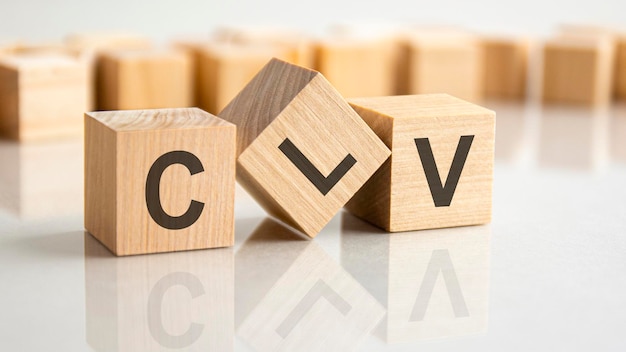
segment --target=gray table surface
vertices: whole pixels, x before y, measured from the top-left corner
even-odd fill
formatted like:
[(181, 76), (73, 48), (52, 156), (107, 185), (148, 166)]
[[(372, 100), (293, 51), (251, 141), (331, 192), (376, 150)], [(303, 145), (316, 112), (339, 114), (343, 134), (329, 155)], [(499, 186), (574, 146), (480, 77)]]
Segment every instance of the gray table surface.
[(233, 248), (115, 258), (83, 229), (82, 139), (20, 145), (6, 141), (0, 141), (0, 351), (60, 350), (64, 351), (221, 350), (421, 350), (425, 351), (494, 350), (626, 350), (626, 107), (617, 105), (606, 109), (551, 108), (511, 103), (486, 102), (497, 112), (496, 158), (492, 224), (481, 226), (402, 233), (389, 235), (341, 211), (314, 240), (306, 240), (273, 222), (240, 187), (236, 191), (236, 242)]

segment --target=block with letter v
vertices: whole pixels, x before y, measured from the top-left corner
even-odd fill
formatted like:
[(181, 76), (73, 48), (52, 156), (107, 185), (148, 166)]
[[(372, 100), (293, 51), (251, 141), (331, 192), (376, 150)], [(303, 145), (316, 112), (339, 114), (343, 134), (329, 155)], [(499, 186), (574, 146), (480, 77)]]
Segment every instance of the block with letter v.
[(320, 73), (273, 58), (226, 107), (218, 116), (237, 125), (237, 149), (238, 153), (237, 170), (237, 180), (264, 208), (269, 214), (311, 237), (315, 237), (319, 232), (383, 163), (390, 156), (390, 151), (369, 127)]

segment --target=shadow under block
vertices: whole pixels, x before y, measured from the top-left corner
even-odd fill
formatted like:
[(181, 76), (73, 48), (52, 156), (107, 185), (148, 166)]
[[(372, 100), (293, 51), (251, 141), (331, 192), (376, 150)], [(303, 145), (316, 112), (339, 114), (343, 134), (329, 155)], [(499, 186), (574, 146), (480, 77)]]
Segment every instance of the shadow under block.
[(610, 41), (601, 40), (568, 39), (564, 38), (550, 41), (545, 44), (543, 51), (543, 102), (558, 103), (570, 103), (588, 105), (603, 105), (609, 103), (612, 95), (612, 75), (614, 60), (614, 49)]
[(393, 95), (396, 89), (395, 85), (396, 43), (390, 39), (369, 40), (345, 38), (329, 38), (318, 42), (315, 48), (315, 69), (322, 73), (335, 88), (345, 97), (360, 97)]
[(311, 237), (316, 235), (390, 155), (389, 150), (320, 73), (273, 59), (253, 79), (221, 113), (220, 117), (237, 125), (238, 129), (237, 144), (237, 178), (240, 184), (260, 203), (269, 214)]
[(126, 255), (232, 246), (234, 242), (235, 143), (235, 126), (196, 108), (182, 109), (136, 110), (85, 113), (85, 228), (116, 255)]
[(290, 62), (294, 62), (296, 53), (286, 48), (264, 45), (251, 45), (216, 43), (210, 43), (194, 49), (196, 68), (196, 97), (198, 106), (211, 113), (216, 114), (226, 107), (229, 103), (264, 66), (270, 60), (274, 57)]
[(0, 59), (0, 135), (13, 139), (22, 141), (70, 135), (80, 135), (83, 129), (81, 117), (86, 110), (89, 103), (89, 91), (88, 68), (85, 62), (70, 56), (53, 54), (44, 54), (40, 55), (19, 55), (7, 57)]
[(391, 157), (347, 204), (346, 208), (355, 215), (390, 232), (406, 231), (459, 226), (485, 224), (491, 221), (493, 167), (495, 135), (495, 112), (445, 94), (420, 95), (349, 99), (351, 105), (392, 151)]
[(528, 66), (528, 56), (529, 44), (527, 40), (523, 39), (496, 39), (488, 38), (482, 40), (483, 54), (484, 94), (486, 98), (522, 99), (526, 97), (526, 89)]
[(101, 54), (98, 59), (97, 77), (98, 93), (98, 109), (105, 110), (153, 109), (160, 108), (179, 108), (194, 106), (193, 95), (192, 66), (191, 58), (186, 53), (177, 51), (127, 50), (117, 50)]
[(470, 36), (462, 35), (433, 35), (435, 36), (426, 35), (408, 38), (404, 45), (403, 53), (406, 67), (408, 80), (405, 94), (419, 94), (446, 93), (473, 102), (480, 101), (483, 96), (483, 67), (482, 52), (479, 42)]

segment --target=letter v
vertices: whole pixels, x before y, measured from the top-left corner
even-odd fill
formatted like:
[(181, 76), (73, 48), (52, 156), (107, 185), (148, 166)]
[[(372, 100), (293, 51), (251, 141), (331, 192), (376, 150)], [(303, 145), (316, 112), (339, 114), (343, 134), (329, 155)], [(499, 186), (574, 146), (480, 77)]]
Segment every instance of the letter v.
[(414, 140), (420, 157), (433, 200), (436, 207), (450, 206), (453, 196), (457, 186), (473, 140), (475, 136), (461, 136), (444, 186), (442, 184), (440, 176), (433, 154), (430, 143), (428, 138), (417, 138)]

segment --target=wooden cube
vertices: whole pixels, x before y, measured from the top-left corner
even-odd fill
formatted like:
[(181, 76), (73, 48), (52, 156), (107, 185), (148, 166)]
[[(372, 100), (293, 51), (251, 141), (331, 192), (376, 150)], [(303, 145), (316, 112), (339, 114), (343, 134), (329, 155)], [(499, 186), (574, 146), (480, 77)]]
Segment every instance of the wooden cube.
[(258, 351), (286, 350), (291, 351), (320, 351), (324, 350), (353, 351), (367, 338), (384, 315), (384, 311), (380, 304), (327, 253), (315, 241), (304, 241), (296, 234), (271, 219), (265, 219), (243, 244), (235, 257), (235, 291), (237, 295), (236, 316), (237, 335), (248, 345)]
[(490, 222), (491, 215), (495, 125), (495, 112), (445, 94), (427, 95), (401, 96), (349, 99), (351, 105), (392, 151), (392, 156), (348, 203), (346, 208), (357, 216), (391, 232), (483, 224)]
[(610, 102), (612, 94), (612, 80), (614, 59), (613, 42), (598, 38), (564, 38), (552, 39), (545, 43), (543, 51), (543, 101), (547, 103), (569, 103), (587, 105), (604, 105)]
[(124, 49), (131, 50), (148, 49), (152, 47), (152, 42), (148, 38), (138, 34), (119, 32), (80, 32), (76, 33), (73, 33), (64, 38), (64, 42), (66, 46), (80, 50), (92, 50), (96, 51), (109, 50), (120, 50)]
[(489, 314), (490, 260), (490, 226), (476, 226), (420, 231), (420, 233), (407, 233), (385, 236), (383, 232), (344, 212), (341, 225), (341, 266), (378, 300), (388, 310), (375, 335), (388, 343), (399, 343), (458, 337), (488, 332)]
[(192, 65), (191, 59), (186, 53), (179, 51), (132, 50), (118, 50), (103, 53), (99, 59), (97, 76), (98, 88), (98, 109), (105, 110), (151, 109), (160, 108), (182, 108), (194, 105), (193, 96)]
[(483, 96), (483, 75), (482, 52), (479, 42), (472, 36), (464, 34), (453, 34), (445, 33), (439, 34), (431, 33), (420, 35), (409, 35), (404, 46), (404, 52), (408, 73), (407, 94), (446, 93), (469, 101), (476, 102), (481, 100)]
[(281, 47), (262, 45), (248, 45), (216, 42), (202, 45), (193, 49), (195, 53), (197, 66), (196, 75), (196, 92), (197, 106), (211, 113), (218, 114), (233, 99), (273, 56), (291, 62), (295, 61), (294, 52)]
[(528, 64), (528, 56), (529, 44), (528, 40), (521, 38), (483, 38), (482, 43), (483, 55), (484, 93), (485, 97), (490, 98), (517, 99), (524, 99), (526, 95)]
[(82, 131), (82, 114), (86, 111), (89, 104), (89, 94), (88, 67), (84, 61), (67, 55), (51, 54), (39, 55), (17, 55), (0, 58), (0, 135), (13, 139), (23, 141), (62, 136), (80, 135)]
[(197, 351), (234, 351), (234, 258), (232, 248), (224, 248), (216, 250), (116, 258), (92, 236), (85, 235), (84, 253), (85, 327), (86, 342), (95, 351), (169, 351), (174, 350)]
[(109, 112), (96, 112), (85, 114), (85, 228), (116, 255), (126, 255), (233, 246), (233, 212), (235, 177), (235, 126), (196, 108), (183, 109), (133, 110)]
[(335, 36), (320, 40), (315, 47), (315, 69), (322, 73), (344, 97), (360, 97), (393, 95), (396, 89), (395, 76), (398, 43), (393, 38), (383, 39), (373, 39), (353, 38), (341, 36)]
[(390, 152), (371, 130), (320, 73), (273, 59), (252, 80), (221, 113), (221, 117), (236, 124), (239, 128), (237, 148), (238, 152), (237, 172), (238, 182), (272, 215), (311, 237), (316, 235), (389, 156)]

